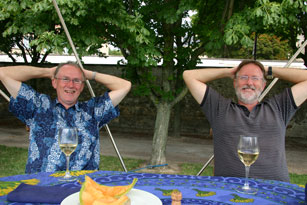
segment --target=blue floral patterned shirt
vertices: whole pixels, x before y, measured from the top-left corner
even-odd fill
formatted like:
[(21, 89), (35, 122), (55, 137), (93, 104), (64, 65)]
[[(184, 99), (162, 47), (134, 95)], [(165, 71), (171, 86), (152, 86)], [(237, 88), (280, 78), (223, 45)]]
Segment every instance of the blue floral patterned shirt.
[(15, 100), (11, 97), (9, 110), (30, 128), (28, 158), (25, 173), (48, 172), (52, 172), (66, 169), (66, 160), (65, 156), (61, 151), (58, 144), (58, 131), (59, 127), (70, 126), (75, 126), (78, 130), (78, 145), (75, 151), (70, 157), (70, 170), (96, 170), (99, 168), (100, 154), (99, 129), (111, 120), (119, 115), (119, 111), (117, 107), (115, 108), (112, 103), (107, 91), (103, 96), (91, 98), (88, 102), (78, 102), (73, 106), (66, 110), (57, 100), (53, 100), (47, 95), (38, 93), (29, 86), (23, 83)]

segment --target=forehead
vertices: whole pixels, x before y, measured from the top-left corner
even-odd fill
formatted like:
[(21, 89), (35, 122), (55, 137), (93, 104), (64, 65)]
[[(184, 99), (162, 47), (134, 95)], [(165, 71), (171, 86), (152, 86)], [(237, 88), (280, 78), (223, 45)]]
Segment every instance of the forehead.
[(256, 65), (254, 64), (246, 64), (248, 65), (244, 65), (238, 73), (240, 75), (256, 76), (263, 76), (262, 70)]
[(82, 77), (82, 73), (80, 69), (72, 65), (64, 65), (64, 66), (60, 68), (58, 74), (62, 76), (75, 77)]

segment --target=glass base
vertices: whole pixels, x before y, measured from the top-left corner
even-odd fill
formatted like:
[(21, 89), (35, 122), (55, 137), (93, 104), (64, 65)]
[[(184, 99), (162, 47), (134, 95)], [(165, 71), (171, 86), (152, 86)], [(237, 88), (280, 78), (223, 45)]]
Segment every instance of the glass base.
[(65, 181), (69, 182), (72, 181), (76, 181), (77, 179), (77, 177), (73, 176), (68, 172), (66, 172), (64, 176), (64, 177), (57, 179), (60, 181)]
[(245, 194), (256, 194), (258, 191), (258, 189), (247, 186), (242, 186), (244, 187), (238, 187), (240, 188), (236, 189), (237, 192)]
[(78, 180), (77, 179), (77, 177), (63, 178), (65, 177), (57, 179), (60, 181), (64, 181), (69, 182)]

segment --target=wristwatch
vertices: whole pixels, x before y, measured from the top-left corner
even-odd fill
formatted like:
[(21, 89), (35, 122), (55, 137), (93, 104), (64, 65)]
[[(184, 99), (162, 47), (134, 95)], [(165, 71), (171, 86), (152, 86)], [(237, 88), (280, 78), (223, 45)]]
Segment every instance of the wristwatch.
[(269, 79), (273, 79), (274, 77), (273, 78), (272, 67), (270, 66), (269, 65), (267, 74), (266, 78)]

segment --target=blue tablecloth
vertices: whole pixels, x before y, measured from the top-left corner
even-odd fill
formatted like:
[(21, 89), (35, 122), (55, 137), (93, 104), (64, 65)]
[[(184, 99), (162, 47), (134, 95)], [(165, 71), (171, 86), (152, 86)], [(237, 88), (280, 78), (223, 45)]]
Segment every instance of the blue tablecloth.
[[(261, 180), (250, 179), (249, 182), (252, 187), (258, 188), (258, 193), (255, 195), (247, 195), (241, 194), (235, 191), (236, 188), (244, 184), (244, 178), (228, 177), (196, 176), (142, 173), (103, 171), (77, 171), (72, 173), (78, 177), (80, 181), (84, 181), (84, 175), (86, 174), (101, 184), (110, 185), (123, 185), (130, 184), (134, 178), (138, 178), (138, 181), (134, 188), (143, 190), (151, 193), (159, 197), (164, 204), (171, 204), (171, 198), (170, 194), (172, 190), (176, 189), (180, 191), (183, 197), (182, 204), (235, 204), (240, 203), (269, 204), (305, 204), (305, 189), (297, 185), (273, 180)], [(20, 175), (0, 178), (0, 204), (16, 204), (7, 202), (7, 194), (16, 188), (20, 183), (24, 183), (41, 185), (54, 185), (64, 183), (58, 180), (62, 173), (38, 173), (40, 174)], [(64, 186), (81, 187), (80, 183), (76, 181), (68, 183)]]

